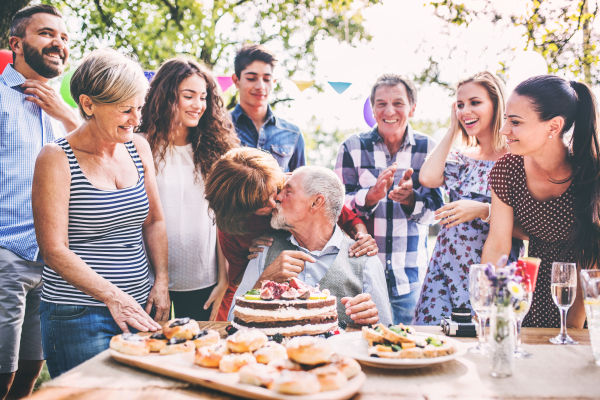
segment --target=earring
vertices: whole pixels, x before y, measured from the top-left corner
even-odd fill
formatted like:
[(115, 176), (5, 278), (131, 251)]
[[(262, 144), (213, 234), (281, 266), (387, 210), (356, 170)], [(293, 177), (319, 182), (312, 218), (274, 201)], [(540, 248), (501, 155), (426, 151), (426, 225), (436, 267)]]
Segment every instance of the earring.
[(552, 135), (549, 135), (549, 138), (552, 139)]

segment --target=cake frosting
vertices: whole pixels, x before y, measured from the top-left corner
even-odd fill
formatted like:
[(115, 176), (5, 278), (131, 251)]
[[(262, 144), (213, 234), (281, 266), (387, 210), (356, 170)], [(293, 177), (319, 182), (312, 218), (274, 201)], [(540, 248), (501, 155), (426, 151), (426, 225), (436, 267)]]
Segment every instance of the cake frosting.
[(296, 279), (287, 284), (279, 284), (270, 281), (263, 282), (260, 297), (256, 294), (236, 297), (232, 325), (238, 329), (245, 328), (259, 329), (268, 335), (281, 334), (285, 336), (310, 335), (316, 335), (337, 329), (338, 324), (337, 305), (337, 300), (335, 296), (330, 296), (326, 291), (320, 292), (317, 288), (313, 288)]

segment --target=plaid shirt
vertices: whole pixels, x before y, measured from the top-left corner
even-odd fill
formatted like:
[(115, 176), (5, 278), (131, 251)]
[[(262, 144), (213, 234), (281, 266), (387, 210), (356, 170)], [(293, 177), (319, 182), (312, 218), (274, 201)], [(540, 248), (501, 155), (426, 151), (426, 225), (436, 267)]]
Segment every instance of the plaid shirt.
[[(427, 240), (428, 236), (428, 225), (435, 224), (434, 211), (443, 206), (442, 190), (422, 187), (419, 182), (419, 171), (427, 155), (431, 153), (436, 144), (434, 140), (423, 134), (416, 132), (408, 125), (404, 142), (393, 159), (376, 127), (372, 131), (348, 138), (341, 146), (338, 154), (335, 171), (346, 186), (346, 205), (368, 220), (369, 233), (373, 234), (379, 248), (378, 256), (386, 267), (386, 276), (390, 297), (396, 297), (420, 289), (428, 266)], [(412, 177), (415, 194), (415, 207), (411, 214), (405, 213), (404, 206), (385, 197), (376, 205), (370, 208), (365, 207), (365, 198), (368, 191), (375, 183), (380, 173), (395, 162), (399, 165), (394, 177), (394, 184), (390, 189), (396, 187), (408, 168), (415, 169)]]

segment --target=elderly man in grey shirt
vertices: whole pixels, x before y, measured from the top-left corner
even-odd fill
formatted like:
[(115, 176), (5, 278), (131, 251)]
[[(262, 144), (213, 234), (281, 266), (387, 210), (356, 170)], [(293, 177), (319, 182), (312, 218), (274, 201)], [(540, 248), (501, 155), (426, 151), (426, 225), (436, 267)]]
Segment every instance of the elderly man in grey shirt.
[[(348, 322), (366, 325), (380, 322), (386, 325), (392, 322), (391, 311), (383, 266), (378, 257), (349, 257), (348, 249), (353, 243), (352, 239), (346, 237), (336, 223), (343, 206), (345, 191), (343, 184), (333, 172), (325, 168), (312, 166), (297, 168), (276, 198), (278, 208), (273, 211), (271, 224), (274, 229), (283, 230), (274, 235), (273, 243), (249, 263), (235, 297), (242, 296), (249, 290), (261, 287), (261, 282), (268, 280), (283, 282), (295, 276), (309, 285), (329, 289), (332, 295), (338, 298), (337, 310), (339, 319)], [(310, 262), (299, 259), (298, 251), (309, 255)], [(232, 321), (234, 317), (235, 298), (229, 313), (228, 320)]]

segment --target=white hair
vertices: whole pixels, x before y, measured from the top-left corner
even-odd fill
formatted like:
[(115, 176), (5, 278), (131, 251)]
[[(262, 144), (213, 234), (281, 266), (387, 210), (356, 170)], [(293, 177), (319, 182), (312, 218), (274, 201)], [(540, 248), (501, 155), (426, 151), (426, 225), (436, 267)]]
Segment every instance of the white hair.
[(336, 224), (344, 204), (345, 194), (345, 187), (337, 175), (331, 170), (324, 167), (314, 166), (304, 166), (295, 170), (294, 174), (299, 173), (303, 173), (302, 182), (302, 188), (306, 196), (309, 197), (320, 194), (325, 197), (325, 213), (329, 218), (333, 224)]

